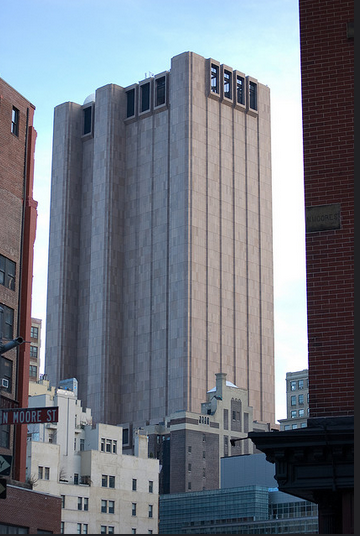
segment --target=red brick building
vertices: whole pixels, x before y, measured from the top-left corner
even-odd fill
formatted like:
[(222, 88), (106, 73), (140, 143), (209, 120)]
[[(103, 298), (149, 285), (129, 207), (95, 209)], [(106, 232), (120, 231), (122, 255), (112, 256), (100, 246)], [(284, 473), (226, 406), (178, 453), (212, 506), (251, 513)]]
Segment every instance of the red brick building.
[(299, 0), (303, 126), (304, 183), (305, 191), (307, 304), (308, 331), (309, 406), (310, 414), (307, 428), (270, 434), (249, 434), (259, 449), (266, 453), (268, 460), (276, 464), (276, 478), (281, 490), (317, 503), (319, 514), (319, 533), (336, 534), (354, 534), (354, 3), (346, 0)]
[[(0, 79), (0, 410), (4, 408), (27, 407), (28, 403), (31, 326), (31, 308), (33, 265), (33, 251), (36, 231), (37, 203), (33, 198), (34, 160), (36, 133), (33, 124), (35, 107), (2, 79)], [(61, 498), (34, 492), (25, 482), (26, 474), (26, 457), (27, 425), (4, 425), (0, 424), (0, 456), (5, 455), (7, 460), (12, 459), (8, 474), (3, 472), (5, 465), (1, 463), (0, 500), (0, 533), (14, 533), (25, 530), (29, 533), (35, 534), (41, 531), (59, 533), (61, 518)]]

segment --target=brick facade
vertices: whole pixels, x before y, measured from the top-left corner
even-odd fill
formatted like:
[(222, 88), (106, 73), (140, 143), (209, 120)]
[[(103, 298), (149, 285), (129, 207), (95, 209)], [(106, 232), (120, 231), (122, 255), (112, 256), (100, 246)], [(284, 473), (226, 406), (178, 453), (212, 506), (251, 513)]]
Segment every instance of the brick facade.
[[(33, 198), (34, 157), (36, 134), (33, 124), (35, 107), (2, 79), (0, 79), (0, 247), (0, 254), (15, 264), (15, 283), (13, 289), (6, 283), (0, 285), (0, 303), (13, 312), (12, 328), (3, 333), (3, 342), (20, 336), (26, 341), (30, 341), (33, 252), (36, 231), (37, 205)], [(29, 344), (23, 344), (7, 352), (3, 358), (11, 362), (11, 378), (9, 388), (1, 391), (1, 407), (26, 407), (28, 398), (30, 350)], [(25, 426), (18, 426), (16, 431), (10, 429), (10, 440), (8, 446), (0, 446), (0, 453), (14, 454), (13, 477), (19, 481), (25, 481), (26, 461), (26, 443), (27, 431)]]
[[(305, 201), (307, 216), (306, 253), (310, 408), (310, 417), (339, 416), (354, 415), (354, 323), (353, 319), (354, 297), (354, 195), (353, 184), (354, 172), (353, 145), (354, 125), (354, 44), (349, 23), (354, 21), (353, 2), (345, 1), (301, 0), (300, 5), (300, 20), (302, 87), (304, 172), (305, 182)], [(340, 228), (315, 230), (308, 227), (309, 207), (331, 207), (338, 206), (340, 213)]]
[(6, 499), (1, 500), (0, 517), (0, 525), (2, 524), (9, 527), (9, 533), (16, 533), (15, 527), (27, 528), (29, 534), (36, 534), (40, 531), (56, 534), (60, 534), (61, 514), (61, 498), (46, 494), (36, 492), (32, 490), (8, 484), (7, 489)]

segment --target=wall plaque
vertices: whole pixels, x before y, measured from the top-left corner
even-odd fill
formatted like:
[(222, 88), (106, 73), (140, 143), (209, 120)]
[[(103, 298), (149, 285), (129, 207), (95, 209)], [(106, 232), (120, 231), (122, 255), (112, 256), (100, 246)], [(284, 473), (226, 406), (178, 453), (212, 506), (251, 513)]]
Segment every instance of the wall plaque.
[(333, 204), (329, 205), (325, 205), (309, 207), (306, 207), (306, 233), (312, 232), (339, 229), (340, 227), (340, 204)]

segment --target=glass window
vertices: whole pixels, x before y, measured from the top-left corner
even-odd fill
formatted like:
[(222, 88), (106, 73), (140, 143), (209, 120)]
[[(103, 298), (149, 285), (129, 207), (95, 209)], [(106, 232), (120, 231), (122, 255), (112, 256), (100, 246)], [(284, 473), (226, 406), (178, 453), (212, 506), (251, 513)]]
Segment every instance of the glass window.
[(219, 94), (219, 66), (214, 64), (211, 64), (211, 92)]
[(84, 451), (85, 445), (85, 439), (81, 438), (80, 439), (80, 451)]
[(88, 511), (89, 503), (89, 499), (85, 497), (84, 500), (84, 511)]
[(114, 526), (108, 526), (108, 534), (112, 534), (116, 533), (114, 531)]
[(109, 487), (111, 488), (115, 488), (115, 476), (111, 475), (109, 477)]
[(298, 399), (298, 403), (299, 405), (303, 405), (304, 403), (304, 396), (303, 394), (299, 394)]
[[(7, 380), (7, 382), (2, 382), (1, 386), (3, 391), (10, 392), (12, 391), (12, 375), (13, 365), (12, 361), (2, 356), (0, 356), (0, 365), (2, 372), (2, 379)], [(0, 428), (0, 432), (2, 427), (4, 429), (4, 425), (3, 424)]]
[(150, 83), (145, 83), (140, 86), (140, 112), (144, 112), (150, 109)]
[(291, 406), (296, 406), (296, 396), (294, 395), (292, 396), (291, 397)]
[(133, 88), (126, 92), (127, 100), (127, 116), (128, 118), (134, 116), (135, 114), (135, 88)]
[(158, 106), (165, 104), (165, 76), (156, 79), (155, 84), (156, 82), (156, 98), (155, 105)]
[(149, 481), (149, 493), (153, 493), (153, 481)]
[(103, 534), (107, 534), (107, 527), (102, 525), (101, 524), (101, 528), (100, 533)]
[(132, 490), (135, 491), (137, 490), (137, 481), (136, 479), (132, 479)]
[(76, 473), (74, 473), (74, 484), (77, 485), (79, 484), (79, 475)]
[(112, 440), (108, 439), (106, 441), (106, 452), (112, 453), (111, 452), (111, 441)]
[(290, 381), (290, 387), (291, 391), (295, 391), (297, 387), (297, 382), (295, 381)]
[(82, 504), (83, 499), (82, 497), (78, 497), (78, 510), (82, 510), (82, 506), (83, 502)]
[(45, 467), (45, 480), (49, 480), (50, 474), (50, 469), (49, 467)]
[(37, 359), (38, 355), (38, 347), (36, 346), (30, 345), (30, 357), (33, 359)]
[(226, 70), (224, 70), (224, 97), (231, 99), (232, 98), (231, 91), (231, 84), (232, 74), (230, 71)]
[(107, 511), (107, 501), (105, 500), (101, 500), (101, 511), (102, 513), (106, 513)]
[(61, 507), (64, 508), (65, 508), (65, 495), (61, 495)]
[(37, 341), (38, 337), (39, 331), (38, 327), (32, 326), (31, 327), (31, 331), (30, 335), (32, 339), (36, 339)]
[(104, 452), (105, 450), (105, 438), (101, 438), (101, 451)]
[(296, 418), (297, 416), (297, 412), (296, 410), (292, 410), (291, 413), (291, 418)]
[(11, 290), (15, 290), (15, 270), (16, 266), (15, 262), (14, 262), (0, 254), (0, 284), (1, 284)]
[(81, 534), (81, 523), (77, 523), (77, 534)]
[(38, 478), (39, 480), (43, 479), (43, 468), (42, 466), (38, 466)]
[(117, 452), (117, 441), (115, 440), (113, 440), (112, 445), (112, 451), (115, 455)]
[(257, 86), (255, 82), (250, 81), (249, 86), (249, 105), (251, 109), (256, 110), (257, 110)]
[(108, 479), (107, 475), (102, 475), (102, 487), (107, 487), (108, 483)]
[(114, 514), (114, 512), (115, 502), (113, 500), (109, 500), (109, 512), (110, 514)]
[(148, 517), (151, 518), (153, 517), (153, 505), (149, 505), (148, 508)]
[(17, 108), (13, 107), (12, 110), (12, 114), (11, 131), (14, 135), (18, 136), (19, 134), (19, 111)]
[(188, 471), (191, 472), (191, 463), (188, 463)]
[(237, 99), (237, 103), (240, 104), (244, 105), (245, 103), (244, 81), (244, 78), (238, 75), (237, 74), (236, 83), (236, 89), (237, 93), (236, 97)]
[(299, 417), (304, 417), (305, 413), (304, 409), (299, 409)]
[(83, 524), (83, 534), (88, 534), (88, 524)]
[(92, 130), (92, 106), (89, 106), (83, 110), (83, 135), (90, 134)]
[[(3, 339), (12, 340), (13, 338), (13, 329), (14, 315), (14, 311), (12, 308), (5, 306), (7, 305), (0, 304), (0, 315), (2, 315), (2, 331)], [(1, 320), (0, 318), (0, 322), (1, 324)]]
[(304, 389), (304, 379), (303, 381), (302, 379), (298, 381), (298, 386), (299, 390), (302, 389)]
[(37, 376), (37, 366), (33, 365), (30, 365), (29, 368), (29, 374), (30, 378), (36, 378)]
[(129, 430), (127, 428), (123, 428), (122, 434), (123, 438), (122, 440), (123, 444), (123, 445), (127, 445), (128, 443)]
[(136, 516), (136, 503), (132, 503), (132, 516)]

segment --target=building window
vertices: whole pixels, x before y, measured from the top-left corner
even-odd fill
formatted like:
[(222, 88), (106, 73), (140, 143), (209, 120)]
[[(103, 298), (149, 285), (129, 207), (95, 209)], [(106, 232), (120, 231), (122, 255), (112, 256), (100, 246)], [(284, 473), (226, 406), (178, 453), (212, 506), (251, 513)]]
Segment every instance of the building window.
[(37, 359), (38, 357), (38, 347), (36, 346), (30, 345), (30, 357), (33, 359)]
[(63, 534), (64, 534), (65, 528), (65, 523), (63, 522), (61, 522), (60, 533)]
[(151, 518), (153, 517), (153, 505), (149, 505), (148, 508), (148, 517)]
[(191, 472), (191, 463), (188, 463), (188, 472)]
[(226, 70), (224, 70), (224, 77), (223, 81), (224, 85), (223, 89), (224, 91), (224, 97), (230, 99), (232, 98), (231, 91), (231, 84), (232, 74), (230, 71)]
[(108, 483), (108, 479), (107, 475), (102, 475), (102, 487), (107, 487)]
[(188, 490), (191, 490), (191, 481), (189, 481), (188, 484)]
[(137, 489), (137, 481), (136, 479), (132, 479), (132, 491), (136, 491)]
[(126, 92), (127, 102), (127, 118), (132, 117), (135, 115), (135, 88), (133, 88)]
[(37, 366), (31, 365), (29, 367), (29, 372), (30, 378), (36, 378), (37, 376)]
[(115, 488), (115, 476), (110, 475), (109, 478), (109, 488)]
[(16, 263), (7, 258), (0, 254), (0, 284), (6, 287), (11, 290), (15, 290), (15, 273), (16, 267)]
[(88, 524), (83, 524), (83, 529), (82, 533), (84, 534), (88, 534)]
[(104, 452), (105, 452), (105, 438), (101, 438), (101, 451)]
[(112, 442), (112, 451), (115, 455), (117, 452), (117, 442), (118, 441), (114, 440)]
[(237, 75), (236, 80), (236, 95), (237, 103), (243, 105), (245, 104), (245, 96), (244, 85), (245, 81), (243, 76)]
[(47, 480), (51, 479), (50, 478), (50, 469), (49, 467), (45, 467), (44, 479)]
[(88, 511), (89, 504), (89, 500), (88, 498), (84, 498), (84, 511)]
[(204, 451), (203, 451), (203, 458), (204, 460), (206, 456), (206, 452)]
[(74, 440), (74, 451), (76, 451), (77, 441), (75, 437)]
[(192, 448), (189, 444), (188, 449), (188, 453), (191, 453), (192, 449)]
[(257, 110), (257, 84), (254, 82), (250, 81), (249, 84), (249, 107), (254, 110)]
[(297, 416), (297, 412), (296, 410), (292, 410), (291, 413), (291, 418), (296, 418)]
[(153, 481), (149, 481), (149, 493), (153, 493)]
[(92, 130), (92, 106), (89, 106), (83, 109), (83, 135), (91, 134)]
[(101, 525), (101, 528), (100, 533), (103, 534), (107, 534), (107, 526)]
[(299, 405), (303, 405), (304, 403), (304, 396), (303, 394), (299, 394), (298, 397), (298, 403)]
[(298, 389), (300, 390), (304, 389), (304, 380), (300, 379), (298, 382)]
[(292, 395), (294, 396), (291, 396), (291, 406), (296, 406), (296, 395)]
[(145, 83), (140, 86), (140, 112), (144, 112), (149, 110), (150, 108), (150, 82), (146, 83)]
[(82, 438), (80, 438), (80, 451), (84, 451), (85, 449), (85, 440)]
[(14, 135), (18, 136), (19, 134), (19, 111), (17, 108), (13, 107), (12, 110), (12, 116), (11, 131)]
[(38, 327), (32, 326), (31, 327), (30, 336), (33, 340), (34, 339), (38, 340), (39, 332), (39, 331)]
[(116, 533), (114, 531), (114, 526), (108, 526), (108, 534), (112, 534)]
[(132, 516), (136, 516), (136, 503), (132, 503)]
[(166, 81), (165, 76), (164, 76), (157, 78), (155, 81), (155, 106), (160, 106), (164, 104), (165, 104), (166, 99), (166, 95), (165, 91), (166, 87)]
[(61, 508), (65, 508), (65, 495), (61, 495)]
[(43, 468), (42, 466), (38, 466), (38, 478), (39, 480), (43, 479)]
[(83, 502), (82, 503), (83, 499), (82, 497), (78, 497), (78, 510), (82, 510)]
[(79, 475), (76, 473), (74, 473), (74, 485), (78, 485), (79, 483)]
[(103, 513), (107, 513), (107, 500), (101, 500), (101, 512)]
[(214, 64), (211, 64), (211, 92), (214, 93), (219, 94), (219, 66)]
[(108, 439), (106, 441), (106, 452), (112, 453), (111, 452), (111, 441), (112, 440)]
[(132, 534), (136, 534), (136, 528), (132, 528), (131, 531)]
[(110, 514), (114, 514), (115, 504), (116, 503), (112, 500), (109, 500), (109, 510), (108, 510)]
[(299, 409), (299, 417), (304, 417), (305, 413), (304, 409)]
[(290, 389), (291, 391), (295, 391), (297, 387), (297, 382), (295, 381), (290, 381)]
[(122, 440), (123, 445), (128, 445), (129, 439), (129, 430), (127, 428), (123, 428), (122, 435), (123, 439)]
[(3, 391), (10, 392), (12, 391), (12, 375), (13, 365), (12, 361), (6, 358), (1, 356), (0, 359), (1, 374), (1, 378), (0, 379), (1, 383), (0, 387), (1, 387)]
[[(0, 327), (1, 325), (1, 319), (2, 321), (2, 335), (4, 339), (11, 340), (13, 339), (13, 330), (14, 314), (14, 310), (7, 306), (0, 303)], [(2, 320), (1, 318), (2, 315)]]

